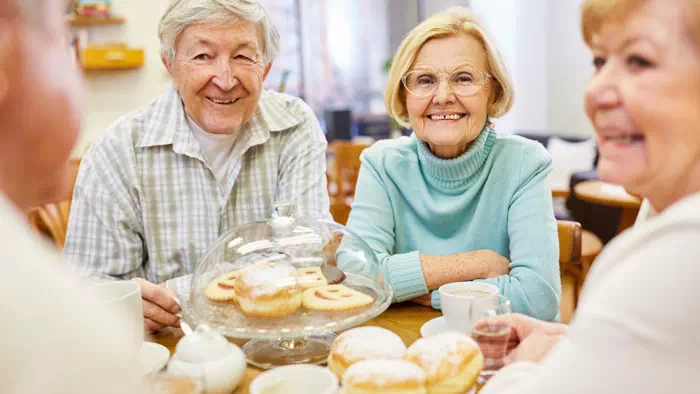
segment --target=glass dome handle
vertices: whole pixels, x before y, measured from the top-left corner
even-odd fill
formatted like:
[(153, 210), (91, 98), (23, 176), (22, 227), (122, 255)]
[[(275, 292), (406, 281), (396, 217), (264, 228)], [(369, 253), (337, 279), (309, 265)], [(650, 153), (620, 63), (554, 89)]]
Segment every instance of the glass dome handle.
[(272, 217), (275, 218), (282, 217), (293, 218), (295, 215), (295, 207), (294, 203), (285, 201), (283, 202), (278, 202), (274, 204), (272, 211)]

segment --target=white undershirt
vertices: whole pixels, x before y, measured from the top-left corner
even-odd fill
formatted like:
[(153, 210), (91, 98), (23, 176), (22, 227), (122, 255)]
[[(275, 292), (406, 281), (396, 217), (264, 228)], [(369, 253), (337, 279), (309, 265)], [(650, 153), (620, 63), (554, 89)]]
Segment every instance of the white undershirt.
[(208, 133), (200, 127), (189, 117), (187, 117), (191, 129), (195, 137), (200, 143), (202, 153), (206, 163), (212, 171), (216, 179), (219, 184), (226, 184), (226, 179), (234, 144), (239, 133), (227, 134), (218, 134)]

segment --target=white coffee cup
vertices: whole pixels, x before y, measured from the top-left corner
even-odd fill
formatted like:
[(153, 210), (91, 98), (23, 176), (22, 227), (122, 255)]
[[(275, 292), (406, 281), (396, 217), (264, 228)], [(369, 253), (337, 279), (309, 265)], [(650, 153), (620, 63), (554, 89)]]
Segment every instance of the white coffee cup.
[(467, 333), (471, 331), (474, 323), (470, 318), (470, 310), (471, 300), (477, 297), (489, 296), (500, 293), (498, 287), (492, 284), (477, 282), (456, 282), (443, 285), (439, 289), (441, 308), (448, 326), (452, 330)]
[(298, 364), (279, 367), (265, 372), (256, 377), (249, 388), (250, 394), (294, 394), (298, 393), (311, 394), (335, 394), (339, 388), (339, 383), (337, 377), (329, 369), (315, 365)]
[(126, 325), (127, 333), (134, 346), (140, 348), (144, 340), (143, 315), (142, 297), (140, 287), (138, 283), (131, 281), (113, 281), (102, 283), (92, 286), (91, 290), (95, 293), (96, 297), (112, 310), (111, 313), (117, 314)]

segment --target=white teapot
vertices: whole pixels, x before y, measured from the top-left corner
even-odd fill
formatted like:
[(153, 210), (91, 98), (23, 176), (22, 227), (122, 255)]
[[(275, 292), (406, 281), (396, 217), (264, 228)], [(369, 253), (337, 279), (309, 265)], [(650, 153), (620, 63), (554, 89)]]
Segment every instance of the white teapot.
[(240, 348), (215, 331), (205, 324), (200, 324), (192, 334), (182, 338), (176, 346), (176, 352), (169, 362), (167, 368), (168, 373), (175, 376), (199, 379), (203, 385), (206, 392), (216, 394), (227, 394), (232, 392), (240, 382), (247, 365), (246, 357)]

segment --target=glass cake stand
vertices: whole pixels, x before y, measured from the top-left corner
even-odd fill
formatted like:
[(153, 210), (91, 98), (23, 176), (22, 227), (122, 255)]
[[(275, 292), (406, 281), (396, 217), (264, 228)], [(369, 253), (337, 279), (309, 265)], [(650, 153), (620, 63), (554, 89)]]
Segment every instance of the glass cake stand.
[[(179, 294), (184, 319), (192, 328), (204, 323), (230, 338), (250, 340), (242, 347), (250, 364), (267, 369), (277, 366), (302, 363), (320, 364), (325, 362), (335, 333), (361, 324), (383, 313), (391, 303), (393, 295), (391, 288), (383, 278), (378, 262), (372, 250), (365, 242), (342, 225), (329, 221), (310, 218), (295, 218), (292, 204), (279, 204), (274, 207), (273, 216), (267, 221), (239, 226), (222, 235), (200, 260), (192, 277), (189, 290)], [(236, 302), (211, 301), (205, 293), (206, 287), (222, 275), (256, 266), (269, 264), (289, 266), (294, 269), (318, 267), (330, 284), (342, 279), (341, 285), (371, 297), (371, 304), (349, 310), (325, 311), (310, 309), (303, 305), (292, 313), (283, 317), (254, 317), (247, 315)], [(263, 283), (267, 288), (282, 289), (291, 282), (287, 279)]]

